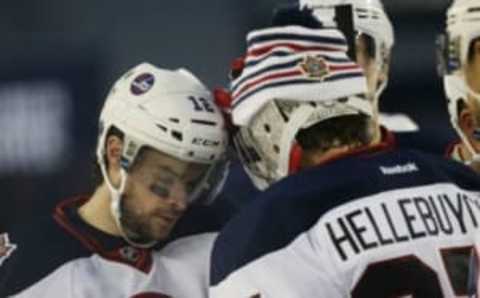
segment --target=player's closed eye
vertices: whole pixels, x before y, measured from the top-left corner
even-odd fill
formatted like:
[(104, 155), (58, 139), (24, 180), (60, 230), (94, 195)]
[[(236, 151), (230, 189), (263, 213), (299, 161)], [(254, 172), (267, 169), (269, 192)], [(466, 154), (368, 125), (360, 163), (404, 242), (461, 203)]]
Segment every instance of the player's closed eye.
[(164, 198), (168, 198), (170, 195), (170, 187), (167, 186), (163, 184), (155, 184), (150, 187), (150, 191), (151, 191), (158, 196)]

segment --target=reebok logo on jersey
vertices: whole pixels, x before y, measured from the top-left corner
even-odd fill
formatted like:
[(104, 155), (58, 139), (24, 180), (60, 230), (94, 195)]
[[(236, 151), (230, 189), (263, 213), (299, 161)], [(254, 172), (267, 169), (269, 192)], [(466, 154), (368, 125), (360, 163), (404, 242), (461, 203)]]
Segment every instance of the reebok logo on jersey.
[(385, 175), (394, 175), (405, 174), (418, 171), (418, 168), (416, 164), (412, 162), (413, 163), (408, 163), (404, 165), (397, 165), (392, 167), (388, 167), (380, 166), (380, 168), (381, 172)]
[(6, 234), (0, 234), (0, 266), (2, 265), (5, 260), (9, 257), (10, 257), (13, 252), (17, 247), (18, 246), (10, 242), (8, 235), (8, 234), (4, 233)]

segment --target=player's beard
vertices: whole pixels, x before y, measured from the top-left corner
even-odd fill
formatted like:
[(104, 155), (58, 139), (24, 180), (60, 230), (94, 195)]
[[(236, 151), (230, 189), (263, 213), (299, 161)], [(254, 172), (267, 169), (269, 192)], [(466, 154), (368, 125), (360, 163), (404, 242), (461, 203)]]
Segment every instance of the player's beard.
[(149, 222), (139, 215), (134, 211), (134, 207), (128, 204), (128, 200), (125, 196), (121, 199), (120, 208), (121, 214), (120, 223), (128, 239), (135, 243), (142, 245), (151, 243), (158, 240), (153, 236), (153, 232), (149, 223)]

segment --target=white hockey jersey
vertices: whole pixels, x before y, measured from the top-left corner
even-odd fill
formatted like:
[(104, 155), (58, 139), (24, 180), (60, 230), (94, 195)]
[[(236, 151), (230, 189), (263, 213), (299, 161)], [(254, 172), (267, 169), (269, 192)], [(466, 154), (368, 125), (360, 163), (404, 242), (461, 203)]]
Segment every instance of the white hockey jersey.
[(56, 210), (53, 217), (32, 225), (29, 231), (15, 232), (3, 235), (4, 240), (0, 242), (0, 247), (9, 248), (8, 255), (0, 250), (0, 258), (4, 258), (0, 265), (0, 297), (31, 298), (92, 298), (96, 297), (109, 298), (184, 298), (207, 297), (209, 259), (211, 249), (216, 233), (206, 233), (182, 238), (168, 243), (157, 250), (133, 248), (122, 239), (105, 234), (89, 226), (81, 220), (76, 211), (86, 199), (76, 199), (62, 203)]
[(332, 298), (413, 297), (417, 298), (464, 297), (473, 292), (476, 286), (469, 285), (470, 263), (474, 246), (478, 244), (476, 234), (480, 233), (480, 178), (469, 169), (455, 162), (411, 150), (396, 150), (384, 144), (383, 148), (347, 157), (284, 179), (259, 196), (224, 228), (216, 241), (212, 257), (210, 298), (306, 298), (319, 297)]

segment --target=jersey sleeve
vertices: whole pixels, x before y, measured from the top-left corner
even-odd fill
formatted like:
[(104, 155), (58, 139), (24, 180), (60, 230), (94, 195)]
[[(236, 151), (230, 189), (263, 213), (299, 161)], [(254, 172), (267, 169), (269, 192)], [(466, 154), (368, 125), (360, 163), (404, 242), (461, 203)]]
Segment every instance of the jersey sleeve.
[[(253, 261), (233, 272), (218, 284), (210, 287), (210, 297), (215, 298), (225, 297), (240, 298), (248, 297), (253, 298), (305, 298), (318, 297), (339, 298), (348, 296), (342, 289), (335, 270), (329, 260), (328, 252), (314, 245), (311, 241), (309, 232), (303, 234), (288, 246), (280, 250), (273, 252)], [(322, 254), (325, 258), (320, 257)]]
[[(0, 297), (54, 297), (51, 295), (40, 295), (38, 291), (47, 291), (48, 288), (59, 288), (60, 285), (53, 282), (50, 284), (44, 282), (58, 273), (58, 269), (71, 260), (86, 254), (86, 253), (76, 241), (71, 240), (51, 218), (43, 218), (17, 227), (7, 233), (0, 233)], [(64, 293), (63, 289), (55, 293)], [(35, 288), (35, 293), (30, 291)]]

